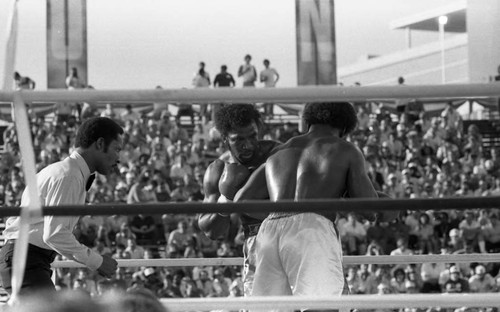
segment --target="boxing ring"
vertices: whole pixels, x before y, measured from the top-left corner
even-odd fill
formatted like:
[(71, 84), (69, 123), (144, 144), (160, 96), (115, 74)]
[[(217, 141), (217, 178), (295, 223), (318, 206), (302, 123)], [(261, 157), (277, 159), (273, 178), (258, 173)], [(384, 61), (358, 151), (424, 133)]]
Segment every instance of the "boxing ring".
[[(388, 87), (339, 87), (329, 86), (257, 89), (251, 88), (238, 89), (150, 90), (105, 91), (101, 90), (61, 90), (0, 92), (0, 101), (13, 103), (19, 142), (31, 142), (31, 137), (25, 103), (50, 102), (124, 102), (199, 103), (251, 103), (270, 102), (283, 104), (328, 101), (372, 101), (392, 99), (458, 99), (500, 97), (500, 84), (458, 84), (456, 85)], [(417, 199), (380, 199), (376, 200), (356, 199), (343, 200), (339, 199), (272, 203), (264, 201), (216, 204), (192, 203), (178, 203), (135, 205), (100, 205), (41, 207), (35, 183), (35, 170), (33, 147), (29, 144), (20, 144), (23, 161), (23, 170), (32, 204), (28, 207), (3, 207), (0, 211), (0, 216), (21, 215), (21, 233), (16, 246), (13, 282), (13, 298), (17, 294), (23, 275), (27, 244), (27, 220), (33, 216), (48, 215), (66, 216), (71, 215), (89, 215), (136, 214), (138, 209), (145, 214), (183, 213), (188, 214), (214, 212), (265, 212), (278, 211), (317, 212), (328, 210), (333, 206), (339, 211), (406, 210), (498, 208), (500, 204), (500, 197)], [(476, 294), (355, 295), (336, 298), (312, 297), (278, 297), (161, 299), (162, 303), (171, 311), (259, 309), (257, 310), (286, 309), (297, 310), (306, 307), (312, 309), (352, 308), (377, 309), (408, 307), (500, 307), (500, 298), (499, 294)], [(500, 262), (500, 254), (469, 254), (465, 255), (373, 256), (344, 256), (344, 264), (400, 264), (432, 262)], [(119, 260), (119, 266), (127, 267), (132, 266), (199, 266), (242, 265), (242, 258), (192, 258), (179, 259)], [(79, 267), (83, 265), (69, 261), (54, 262), (54, 267)]]

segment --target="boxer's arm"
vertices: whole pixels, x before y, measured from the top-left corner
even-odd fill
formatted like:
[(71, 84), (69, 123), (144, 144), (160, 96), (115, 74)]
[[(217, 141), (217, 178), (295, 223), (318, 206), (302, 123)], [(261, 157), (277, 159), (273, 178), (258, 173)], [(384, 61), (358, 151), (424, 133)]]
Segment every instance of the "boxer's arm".
[[(230, 226), (230, 217), (215, 213), (204, 213), (198, 215), (198, 224), (201, 230), (211, 239), (216, 239), (222, 236), (225, 236)], [(216, 203), (221, 194), (220, 194), (218, 185), (225, 165), (223, 161), (219, 160), (216, 160), (210, 164), (205, 173), (203, 184), (205, 196), (203, 202), (212, 203)]]
[[(350, 198), (378, 198), (377, 192), (374, 188), (365, 168), (365, 160), (360, 150), (353, 146), (351, 146), (348, 156), (350, 161), (349, 160), (349, 165), (346, 182), (347, 182), (346, 188)], [(374, 221), (375, 217), (374, 212), (359, 212), (358, 214), (370, 221)]]
[(365, 160), (360, 150), (353, 146), (351, 146), (350, 152), (348, 156), (350, 161), (348, 170), (347, 175), (347, 183), (346, 187), (350, 198), (377, 198), (378, 196), (366, 171), (365, 166)]
[(253, 172), (248, 180), (243, 187), (239, 189), (234, 198), (235, 202), (239, 201), (248, 200), (255, 200), (268, 199), (269, 195), (267, 186), (265, 166), (267, 164), (265, 163)]

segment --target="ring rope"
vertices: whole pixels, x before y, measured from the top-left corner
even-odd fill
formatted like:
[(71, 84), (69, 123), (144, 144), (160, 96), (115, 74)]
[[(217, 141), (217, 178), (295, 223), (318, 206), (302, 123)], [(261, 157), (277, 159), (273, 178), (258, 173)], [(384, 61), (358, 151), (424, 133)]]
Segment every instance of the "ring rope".
[(276, 296), (264, 297), (247, 297), (225, 298), (206, 298), (160, 299), (163, 305), (170, 311), (199, 311), (220, 310), (222, 306), (226, 310), (232, 311), (241, 309), (252, 310), (259, 310), (268, 311), (270, 306), (274, 309), (299, 310), (306, 308), (315, 310), (336, 308), (349, 310), (353, 308), (364, 309), (386, 309), (406, 307), (408, 308), (427, 307), (457, 308), (465, 306), (470, 307), (496, 307), (500, 306), (500, 296), (496, 293), (475, 293), (473, 294), (417, 294), (407, 295), (403, 294), (373, 295), (352, 295), (333, 298), (327, 297)]
[[(463, 197), (441, 198), (397, 199), (353, 199), (303, 200), (299, 202), (289, 201), (271, 202), (267, 201), (252, 201), (232, 203), (207, 203), (191, 202), (148, 204), (111, 204), (89, 205), (73, 205), (47, 206), (43, 208), (43, 215), (70, 216), (93, 215), (112, 215), (116, 214), (127, 215), (137, 214), (138, 207), (145, 214), (188, 214), (205, 213), (278, 212), (332, 212), (333, 208), (337, 212), (356, 212), (379, 211), (434, 210), (440, 210), (453, 209), (460, 210), (486, 208), (499, 208), (500, 196), (492, 197)], [(0, 217), (19, 215), (20, 207), (1, 207), (0, 212)]]
[[(500, 253), (494, 253), (490, 254), (462, 254), (440, 255), (410, 255), (392, 256), (388, 255), (374, 256), (343, 256), (343, 265), (376, 264), (390, 264), (437, 263), (470, 263), (474, 262), (483, 263), (500, 262)], [(117, 259), (119, 267), (171, 267), (216, 266), (239, 266), (243, 265), (243, 258), (232, 257), (234, 258), (196, 258), (174, 259)], [(77, 268), (86, 266), (76, 262), (67, 260), (69, 261), (55, 261), (52, 265), (53, 268)]]
[(489, 84), (459, 84), (404, 86), (374, 86), (352, 87), (322, 86), (305, 86), (281, 88), (224, 88), (210, 89), (206, 88), (192, 89), (135, 90), (61, 90), (0, 92), (0, 102), (12, 102), (14, 93), (19, 93), (24, 101), (31, 102), (63, 102), (67, 101), (80, 102), (119, 101), (126, 102), (134, 101), (143, 102), (158, 102), (158, 101), (195, 103), (248, 102), (252, 103), (270, 101), (277, 103), (296, 103), (330, 101), (353, 101), (410, 98), (426, 99), (444, 98), (448, 99), (455, 98), (459, 99), (468, 98), (483, 98), (500, 96), (500, 85), (493, 83)]
[[(26, 182), (29, 201), (28, 206), (22, 207), (20, 212), (19, 233), (17, 242), (14, 248), (14, 257), (15, 261), (12, 268), (12, 295), (9, 301), (14, 302), (18, 299), (19, 293), (21, 289), (23, 279), (26, 266), (26, 260), (28, 252), (28, 244), (31, 219), (42, 215), (42, 205), (37, 184), (35, 154), (32, 144), (19, 144), (22, 157), (22, 167)], [(20, 142), (32, 142), (30, 126), (26, 106), (18, 94), (14, 94), (14, 100), (13, 105), (16, 129), (19, 136)]]

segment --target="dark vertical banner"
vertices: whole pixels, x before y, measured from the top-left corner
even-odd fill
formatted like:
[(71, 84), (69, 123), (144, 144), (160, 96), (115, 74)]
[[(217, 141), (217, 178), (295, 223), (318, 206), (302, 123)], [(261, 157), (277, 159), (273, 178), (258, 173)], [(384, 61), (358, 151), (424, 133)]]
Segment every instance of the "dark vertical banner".
[(78, 75), (81, 81), (87, 84), (87, 31), (86, 0), (47, 0), (47, 74), (48, 88), (65, 88), (65, 79), (71, 71), (71, 67), (76, 67), (78, 71)]
[(334, 0), (296, 0), (296, 33), (298, 85), (332, 85), (337, 83), (337, 76), (335, 32), (334, 5)]

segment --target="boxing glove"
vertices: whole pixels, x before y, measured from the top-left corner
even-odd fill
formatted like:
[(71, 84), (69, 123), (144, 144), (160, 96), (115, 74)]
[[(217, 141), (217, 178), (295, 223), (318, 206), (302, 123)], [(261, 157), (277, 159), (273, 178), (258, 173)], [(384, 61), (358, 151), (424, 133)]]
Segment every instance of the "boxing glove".
[(244, 166), (240, 164), (236, 163), (226, 163), (223, 172), (219, 181), (219, 189), (220, 193), (230, 200), (233, 200), (237, 192), (244, 184), (250, 176), (250, 171)]

